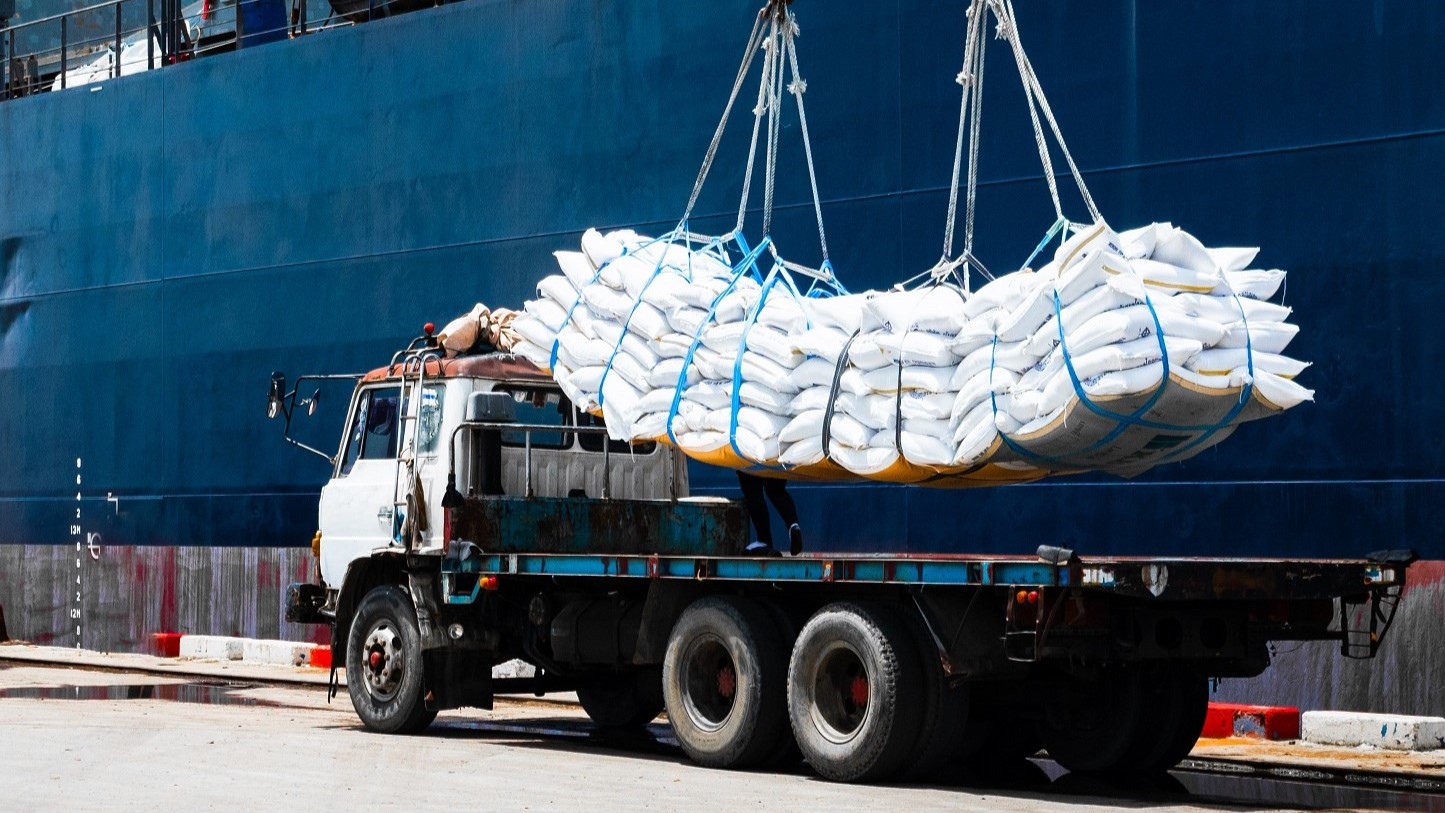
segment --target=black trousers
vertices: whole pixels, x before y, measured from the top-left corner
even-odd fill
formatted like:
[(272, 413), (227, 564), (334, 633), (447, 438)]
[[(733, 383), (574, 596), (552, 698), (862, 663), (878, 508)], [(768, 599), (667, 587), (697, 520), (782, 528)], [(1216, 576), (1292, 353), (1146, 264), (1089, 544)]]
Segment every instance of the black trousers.
[(796, 505), (787, 491), (787, 482), (781, 479), (759, 477), (739, 470), (737, 474), (745, 505), (759, 541), (774, 547), (767, 502), (770, 502), (777, 511), (785, 527), (799, 523)]

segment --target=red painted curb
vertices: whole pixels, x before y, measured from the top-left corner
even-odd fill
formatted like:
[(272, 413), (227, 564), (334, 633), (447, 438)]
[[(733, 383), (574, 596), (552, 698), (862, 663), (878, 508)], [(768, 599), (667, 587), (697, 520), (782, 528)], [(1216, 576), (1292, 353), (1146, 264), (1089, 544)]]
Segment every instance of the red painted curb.
[(1294, 707), (1261, 706), (1230, 703), (1210, 703), (1201, 738), (1221, 738), (1240, 737), (1270, 740), (1295, 740), (1300, 738), (1300, 710)]
[(164, 632), (162, 633), (152, 633), (151, 638), (152, 650), (154, 654), (160, 657), (175, 658), (179, 656), (182, 633)]
[(332, 668), (332, 652), (330, 646), (323, 645), (319, 645), (311, 650), (310, 659), (310, 664), (313, 668), (328, 669)]

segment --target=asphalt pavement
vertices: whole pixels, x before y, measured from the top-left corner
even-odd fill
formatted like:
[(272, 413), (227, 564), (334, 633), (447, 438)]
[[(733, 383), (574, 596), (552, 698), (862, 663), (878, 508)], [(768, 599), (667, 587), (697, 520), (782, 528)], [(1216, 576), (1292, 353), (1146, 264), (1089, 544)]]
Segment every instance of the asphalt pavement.
[(980, 777), (960, 771), (956, 781), (936, 786), (848, 786), (819, 781), (802, 765), (789, 772), (727, 772), (694, 767), (679, 751), (664, 720), (637, 737), (605, 737), (572, 705), (500, 700), (496, 711), (446, 711), (425, 734), (411, 737), (376, 735), (361, 729), (344, 692), (328, 705), (323, 687), (114, 670), (101, 671), (0, 661), (0, 810), (305, 810), (346, 808), (601, 811), (648, 810), (710, 811), (771, 810), (801, 811), (910, 810), (1000, 811), (1374, 809), (1445, 811), (1445, 795), (1186, 769), (1141, 785), (1068, 775), (1047, 759), (1019, 763), (1017, 770)]

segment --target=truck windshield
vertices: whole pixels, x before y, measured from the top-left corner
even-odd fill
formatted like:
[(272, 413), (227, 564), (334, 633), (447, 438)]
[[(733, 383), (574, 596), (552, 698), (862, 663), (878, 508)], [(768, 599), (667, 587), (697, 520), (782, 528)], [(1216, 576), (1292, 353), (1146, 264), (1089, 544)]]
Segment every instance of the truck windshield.
[(395, 387), (368, 390), (361, 394), (347, 437), (347, 444), (340, 471), (341, 476), (349, 474), (358, 459), (395, 459), (397, 451), (396, 431), (397, 425), (397, 405), (399, 394)]

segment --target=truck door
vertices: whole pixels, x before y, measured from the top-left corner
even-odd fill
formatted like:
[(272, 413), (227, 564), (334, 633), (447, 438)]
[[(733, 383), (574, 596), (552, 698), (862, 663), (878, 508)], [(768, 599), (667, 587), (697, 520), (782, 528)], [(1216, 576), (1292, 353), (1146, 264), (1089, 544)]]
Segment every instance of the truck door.
[(445, 384), (441, 382), (423, 384), (420, 399), (412, 398), (418, 386), (414, 381), (405, 383), (405, 398), (400, 384), (392, 382), (362, 389), (355, 400), (344, 445), (331, 481), (323, 489), (320, 502), (320, 528), (324, 538), (322, 572), (327, 584), (338, 588), (350, 562), (396, 542), (412, 485), (412, 465), (421, 483), (428, 521), (421, 535), (421, 548), (434, 547), (443, 543), (441, 499), (445, 484), (445, 461), (439, 461), (444, 421)]
[(354, 401), (346, 435), (333, 477), (322, 490), (319, 506), (319, 525), (324, 542), (321, 566), (323, 580), (330, 586), (340, 588), (349, 562), (391, 544), (394, 534), (398, 450), (400, 446), (398, 412), (402, 405), (401, 390), (394, 382), (360, 389)]

